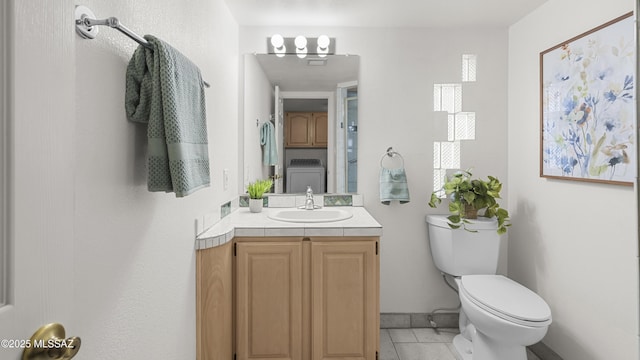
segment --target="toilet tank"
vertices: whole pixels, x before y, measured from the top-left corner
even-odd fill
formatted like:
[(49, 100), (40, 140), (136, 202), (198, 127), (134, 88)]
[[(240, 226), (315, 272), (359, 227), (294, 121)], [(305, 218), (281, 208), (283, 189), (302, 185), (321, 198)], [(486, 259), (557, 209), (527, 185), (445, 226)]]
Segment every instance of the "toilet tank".
[(472, 224), (466, 224), (467, 231), (463, 228), (451, 229), (448, 224), (447, 215), (427, 215), (428, 233), (432, 257), (435, 265), (440, 271), (455, 276), (478, 274), (496, 274), (498, 265), (500, 246), (500, 236), (497, 232), (497, 220), (480, 217), (476, 220), (469, 220)]

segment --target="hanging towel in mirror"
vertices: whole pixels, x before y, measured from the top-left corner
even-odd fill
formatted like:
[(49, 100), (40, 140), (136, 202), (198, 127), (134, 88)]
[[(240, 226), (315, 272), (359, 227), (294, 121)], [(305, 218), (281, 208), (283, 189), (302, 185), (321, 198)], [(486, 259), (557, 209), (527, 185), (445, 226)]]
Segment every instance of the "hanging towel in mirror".
[(278, 160), (276, 140), (275, 139), (275, 129), (273, 125), (270, 121), (266, 121), (261, 127), (260, 139), (260, 143), (263, 148), (263, 164), (269, 166), (273, 165), (277, 165)]
[(128, 65), (126, 75), (125, 110), (129, 120), (148, 124), (148, 150), (147, 158), (149, 191), (175, 192), (176, 197), (182, 197), (190, 194), (199, 189), (209, 186), (210, 182), (205, 102), (203, 82), (198, 68), (188, 58), (166, 43), (147, 34), (144, 38), (153, 46), (152, 50), (139, 45)]
[(391, 201), (398, 200), (401, 204), (408, 203), (410, 200), (409, 189), (408, 189), (406, 173), (404, 168), (391, 169), (381, 168), (380, 175), (380, 200), (382, 204), (389, 205)]

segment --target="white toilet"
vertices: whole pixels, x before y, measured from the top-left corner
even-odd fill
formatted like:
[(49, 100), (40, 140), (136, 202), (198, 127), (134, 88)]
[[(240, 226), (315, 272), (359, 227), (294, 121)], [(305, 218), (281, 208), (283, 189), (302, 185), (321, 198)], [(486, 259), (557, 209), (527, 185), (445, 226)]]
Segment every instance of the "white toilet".
[(527, 360), (526, 346), (539, 342), (545, 335), (552, 320), (550, 308), (542, 298), (522, 285), (501, 275), (496, 275), (500, 245), (500, 237), (496, 232), (497, 222), (491, 219), (479, 218), (466, 225), (467, 230), (461, 229), (454, 230), (449, 227), (446, 215), (426, 215), (431, 252), (435, 265), (440, 271), (453, 277), (458, 287), (461, 305), (460, 318), (460, 334), (454, 338), (453, 344), (463, 360)]

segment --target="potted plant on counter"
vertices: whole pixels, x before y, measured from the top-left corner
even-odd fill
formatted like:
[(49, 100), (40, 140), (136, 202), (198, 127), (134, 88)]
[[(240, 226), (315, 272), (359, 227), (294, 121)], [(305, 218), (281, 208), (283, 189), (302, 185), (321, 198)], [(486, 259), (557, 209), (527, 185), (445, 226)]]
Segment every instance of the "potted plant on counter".
[(451, 215), (447, 217), (450, 227), (454, 229), (462, 227), (466, 229), (464, 225), (470, 223), (469, 219), (477, 219), (478, 215), (478, 211), (484, 209), (482, 216), (489, 218), (496, 218), (498, 225), (497, 231), (499, 235), (507, 232), (507, 227), (511, 225), (508, 211), (500, 206), (496, 199), (500, 199), (500, 193), (502, 186), (501, 182), (495, 177), (489, 175), (487, 180), (477, 179), (472, 179), (472, 173), (468, 170), (458, 172), (446, 180), (442, 190), (432, 192), (429, 206), (435, 208), (440, 204), (442, 200), (439, 195), (444, 191), (445, 196), (449, 198), (449, 210)]
[(262, 211), (263, 205), (263, 197), (264, 193), (270, 190), (274, 182), (270, 179), (265, 179), (263, 180), (256, 180), (255, 182), (247, 184), (247, 191), (249, 195), (249, 207), (251, 212), (257, 213)]

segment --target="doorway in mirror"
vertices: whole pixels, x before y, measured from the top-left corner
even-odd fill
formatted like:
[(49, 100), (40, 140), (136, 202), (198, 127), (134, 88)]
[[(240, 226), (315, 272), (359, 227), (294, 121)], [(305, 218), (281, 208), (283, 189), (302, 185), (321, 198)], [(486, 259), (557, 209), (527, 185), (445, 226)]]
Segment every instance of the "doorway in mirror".
[(287, 98), (283, 100), (284, 124), (284, 187), (286, 193), (303, 193), (308, 186), (312, 186), (314, 193), (327, 193), (326, 169), (328, 157), (327, 149), (328, 131), (328, 99), (303, 99)]

